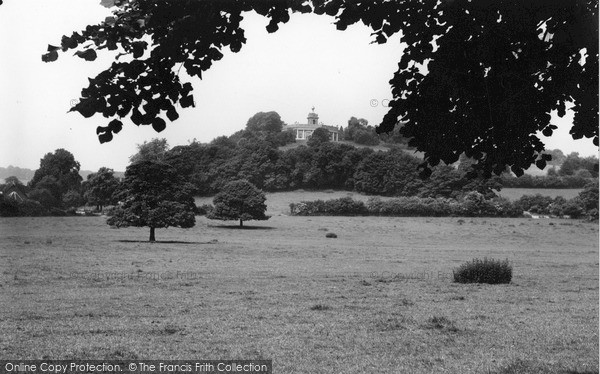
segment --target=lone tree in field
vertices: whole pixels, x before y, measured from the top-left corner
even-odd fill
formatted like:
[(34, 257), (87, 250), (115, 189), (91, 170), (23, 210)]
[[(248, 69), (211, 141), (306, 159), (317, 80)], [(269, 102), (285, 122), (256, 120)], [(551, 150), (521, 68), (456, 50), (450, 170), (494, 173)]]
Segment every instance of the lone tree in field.
[(266, 207), (265, 203), (266, 199), (265, 194), (251, 183), (245, 180), (240, 180), (227, 183), (221, 192), (216, 195), (213, 201), (214, 209), (206, 215), (208, 219), (230, 220), (239, 220), (241, 228), (243, 225), (243, 221), (254, 220), (266, 220), (271, 217), (265, 215)]
[(149, 242), (155, 242), (155, 229), (172, 227), (189, 228), (195, 225), (195, 207), (193, 197), (191, 193), (192, 187), (179, 176), (174, 168), (165, 163), (147, 160), (135, 163), (127, 167), (124, 180), (120, 185), (114, 197), (121, 202), (112, 216), (106, 221), (110, 226), (125, 227), (150, 227)]

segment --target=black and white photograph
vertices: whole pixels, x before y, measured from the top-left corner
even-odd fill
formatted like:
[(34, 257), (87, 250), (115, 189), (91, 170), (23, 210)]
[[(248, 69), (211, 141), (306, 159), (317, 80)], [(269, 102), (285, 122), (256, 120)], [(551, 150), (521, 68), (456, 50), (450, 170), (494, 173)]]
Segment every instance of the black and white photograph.
[(206, 374), (436, 373), (511, 374), (599, 374), (599, 0), (0, 0), (0, 374)]

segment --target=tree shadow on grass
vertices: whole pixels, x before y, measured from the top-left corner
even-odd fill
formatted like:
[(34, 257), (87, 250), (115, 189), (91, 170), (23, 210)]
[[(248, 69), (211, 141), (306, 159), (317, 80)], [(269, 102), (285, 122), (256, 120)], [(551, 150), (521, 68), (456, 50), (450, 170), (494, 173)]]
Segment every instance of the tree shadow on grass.
[(148, 240), (118, 240), (118, 242), (129, 243), (147, 243), (168, 244), (214, 244), (218, 242), (215, 240), (204, 242), (200, 242), (178, 241), (167, 241), (157, 240), (153, 242), (152, 242)]
[(265, 226), (248, 226), (230, 225), (212, 225), (207, 227), (216, 228), (232, 229), (247, 230), (271, 230), (276, 229), (275, 227)]

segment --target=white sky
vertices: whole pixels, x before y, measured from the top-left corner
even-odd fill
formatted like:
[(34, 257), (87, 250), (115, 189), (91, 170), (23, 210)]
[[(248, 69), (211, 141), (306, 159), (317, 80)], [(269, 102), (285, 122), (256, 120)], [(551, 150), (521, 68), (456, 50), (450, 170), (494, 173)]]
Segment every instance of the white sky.
[[(0, 12), (0, 166), (16, 166), (36, 169), (44, 154), (61, 147), (69, 150), (81, 164), (82, 169), (93, 170), (106, 166), (121, 171), (125, 169), (129, 156), (136, 152), (136, 145), (156, 137), (165, 137), (171, 146), (186, 144), (194, 138), (204, 143), (220, 135), (229, 135), (245, 127), (247, 119), (259, 111), (277, 111), (286, 123), (305, 122), (310, 108), (314, 105), (321, 121), (328, 125), (345, 126), (351, 116), (366, 118), (373, 125), (378, 125), (387, 109), (380, 103), (391, 97), (388, 81), (395, 71), (402, 51), (398, 35), (383, 45), (371, 44), (370, 30), (362, 25), (356, 25), (343, 32), (337, 31), (328, 16), (295, 15), (273, 35), (264, 30), (268, 20), (254, 14), (247, 14), (243, 24), (246, 34), (247, 42), (239, 53), (224, 51), (225, 57), (203, 74), (203, 80), (193, 79), (196, 108), (180, 109), (180, 118), (158, 134), (149, 126), (136, 127), (127, 119), (123, 130), (109, 143), (99, 144), (95, 131), (97, 125), (105, 126), (109, 120), (97, 115), (87, 120), (76, 112), (68, 113), (72, 100), (78, 99), (81, 88), (87, 87), (87, 78), (95, 76), (112, 62), (112, 56), (102, 52), (95, 62), (87, 62), (68, 53), (61, 54), (57, 62), (45, 63), (40, 60), (48, 44), (59, 45), (61, 36), (101, 21), (110, 12), (99, 5), (100, 0), (5, 0)], [(597, 155), (598, 150), (590, 140), (573, 141), (568, 133), (571, 117), (554, 121), (560, 127), (552, 138), (546, 138), (547, 148), (561, 148), (566, 154), (575, 151), (583, 155)], [(372, 100), (377, 100), (379, 104), (373, 107)]]

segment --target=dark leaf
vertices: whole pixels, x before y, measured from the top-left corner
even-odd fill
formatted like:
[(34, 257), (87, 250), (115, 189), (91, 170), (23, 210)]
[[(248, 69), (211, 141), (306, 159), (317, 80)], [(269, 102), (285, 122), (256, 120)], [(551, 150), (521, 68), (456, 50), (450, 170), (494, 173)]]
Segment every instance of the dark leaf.
[(542, 159), (535, 161), (536, 166), (540, 169), (544, 169), (546, 166), (546, 160)]
[(87, 61), (93, 61), (97, 58), (97, 54), (95, 50), (93, 49), (87, 49), (83, 51), (78, 51), (74, 54), (77, 56), (86, 60)]
[(58, 55), (57, 51), (51, 51), (43, 55), (42, 56), (42, 61), (45, 62), (52, 62), (57, 60), (58, 56)]
[(80, 101), (69, 111), (78, 111), (83, 117), (88, 118), (92, 116), (96, 113), (95, 103), (90, 99), (85, 99)]
[(168, 119), (172, 122), (178, 119), (179, 118), (179, 114), (178, 113), (174, 107), (172, 107), (168, 109), (166, 113)]
[(112, 140), (113, 136), (111, 132), (109, 131), (105, 132), (105, 133), (98, 135), (99, 140), (101, 144), (104, 143), (109, 142)]
[(161, 132), (166, 128), (166, 123), (162, 118), (158, 117), (152, 121), (152, 126), (155, 131), (160, 133)]
[(194, 105), (193, 95), (189, 95), (185, 97), (183, 97), (180, 101), (180, 103), (183, 108), (186, 108)]
[(116, 134), (120, 132), (121, 131), (123, 126), (122, 122), (116, 119), (114, 120), (112, 120), (108, 125), (108, 129), (112, 132)]

